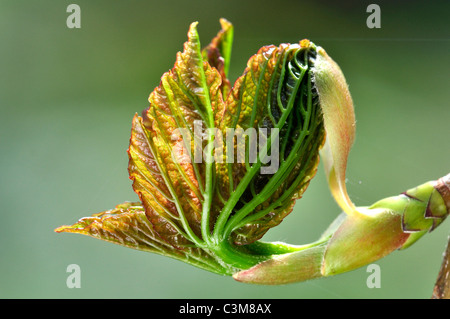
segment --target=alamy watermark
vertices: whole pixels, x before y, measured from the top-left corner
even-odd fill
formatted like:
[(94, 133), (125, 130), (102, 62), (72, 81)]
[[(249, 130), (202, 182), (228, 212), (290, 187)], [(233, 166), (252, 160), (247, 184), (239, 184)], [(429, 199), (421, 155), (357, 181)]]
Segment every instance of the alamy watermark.
[(71, 264), (67, 266), (66, 271), (66, 272), (71, 274), (66, 278), (66, 286), (71, 289), (74, 288), (81, 288), (81, 269), (79, 265), (75, 264)]
[(269, 129), (265, 128), (249, 128), (245, 130), (241, 128), (226, 128), (225, 132), (225, 136), (219, 128), (203, 128), (203, 122), (199, 120), (195, 120), (193, 127), (193, 132), (188, 128), (176, 128), (171, 135), (171, 139), (174, 144), (172, 156), (175, 162), (180, 163), (244, 163), (254, 163), (261, 162), (261, 174), (273, 174), (279, 169), (279, 128), (273, 128)]
[(371, 273), (368, 277), (366, 281), (366, 283), (367, 287), (371, 289), (376, 288), (381, 288), (381, 269), (379, 265), (375, 264), (371, 264), (367, 266), (366, 272)]
[(67, 17), (66, 22), (67, 27), (71, 29), (76, 28), (81, 28), (81, 9), (79, 5), (75, 4), (71, 4), (67, 6), (66, 12), (71, 14)]
[(366, 23), (367, 27), (371, 29), (376, 28), (381, 28), (381, 9), (379, 5), (375, 4), (369, 4), (366, 10), (367, 13), (371, 13), (367, 18)]

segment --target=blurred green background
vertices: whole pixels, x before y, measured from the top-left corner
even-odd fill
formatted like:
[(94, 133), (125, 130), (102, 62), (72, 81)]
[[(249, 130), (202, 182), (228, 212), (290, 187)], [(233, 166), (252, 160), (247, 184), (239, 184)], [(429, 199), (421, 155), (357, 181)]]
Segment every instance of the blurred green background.
[[(354, 100), (357, 120), (357, 136), (348, 164), (348, 187), (351, 198), (359, 205), (368, 205), (381, 198), (394, 195), (428, 180), (438, 178), (450, 172), (449, 52), (450, 46), (449, 2), (377, 1), (381, 8), (381, 29), (367, 29), (366, 1), (119, 1), (36, 1), (0, 0), (0, 208), (0, 298), (430, 298), (450, 229), (448, 221), (407, 250), (394, 253), (377, 262), (381, 269), (381, 289), (369, 289), (366, 285), (368, 274), (365, 268), (330, 278), (276, 287), (245, 285), (168, 258), (129, 249), (81, 235), (53, 233), (54, 227), (75, 222), (78, 218), (109, 209), (127, 200), (136, 200), (127, 172), (127, 150), (133, 114), (147, 107), (147, 99), (163, 73), (173, 66), (176, 52), (181, 50), (190, 22), (198, 21), (201, 40), (205, 46), (219, 29), (219, 17), (225, 17), (235, 25), (235, 38), (230, 74), (233, 81), (241, 74), (249, 57), (265, 44), (294, 43), (306, 37), (324, 47), (344, 71)], [(314, 241), (340, 211), (329, 193), (321, 168), (304, 197), (282, 224), (268, 233), (264, 239), (285, 241), (299, 244)], [(71, 2), (81, 6), (81, 29), (68, 29), (66, 8)], [(78, 264), (81, 268), (81, 289), (69, 289), (66, 285), (68, 264)]]

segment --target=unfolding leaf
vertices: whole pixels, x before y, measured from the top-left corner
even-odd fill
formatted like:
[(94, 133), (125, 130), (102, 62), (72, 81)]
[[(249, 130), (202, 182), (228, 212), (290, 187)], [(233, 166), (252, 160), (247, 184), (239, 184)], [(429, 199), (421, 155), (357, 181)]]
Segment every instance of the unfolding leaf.
[[(228, 224), (228, 231), (233, 228), (234, 243), (239, 244), (248, 244), (262, 237), (267, 230), (279, 224), (285, 216), (291, 212), (296, 199), (300, 198), (316, 171), (318, 162), (318, 151), (324, 141), (324, 134), (321, 113), (312, 73), (315, 56), (315, 46), (306, 40), (297, 45), (283, 44), (278, 47), (272, 46), (263, 47), (249, 61), (243, 75), (238, 79), (226, 101), (226, 108), (220, 126), (223, 135), (228, 137), (230, 130), (246, 132), (247, 137), (243, 151), (238, 149), (240, 145), (237, 141), (231, 150), (229, 146), (223, 156), (228, 160), (216, 164), (217, 168), (218, 189), (223, 199), (231, 203), (236, 202), (231, 219)], [(264, 165), (261, 159), (263, 153), (267, 152), (266, 145), (271, 148), (271, 162)], [(254, 147), (257, 161), (252, 165), (252, 147)], [(227, 155), (233, 150), (234, 160), (230, 164)], [(276, 168), (270, 173), (264, 173), (269, 165)], [(265, 144), (261, 132), (267, 130)], [(245, 156), (245, 161), (239, 161), (239, 155)], [(258, 135), (257, 139), (252, 139), (252, 129), (253, 136)]]
[[(232, 89), (227, 78), (233, 34), (232, 24), (222, 18), (222, 29), (205, 48), (201, 48), (196, 22), (191, 24), (182, 52), (178, 52), (174, 67), (162, 76), (159, 86), (154, 89), (149, 98), (150, 105), (140, 116), (134, 115), (129, 148), (129, 174), (143, 207), (138, 210), (141, 217), (143, 211), (151, 226), (151, 236), (186, 254), (194, 246), (205, 252), (212, 252), (227, 267), (248, 267), (269, 257), (252, 255), (250, 248), (237, 248), (253, 243), (264, 235), (268, 229), (277, 225), (291, 212), (296, 199), (300, 198), (316, 172), (319, 152), (325, 137), (322, 115), (313, 72), (316, 59), (316, 46), (306, 39), (298, 44), (285, 44), (263, 47), (250, 59), (244, 72)], [(243, 132), (245, 138), (233, 137)], [(111, 238), (105, 235), (98, 238)]]

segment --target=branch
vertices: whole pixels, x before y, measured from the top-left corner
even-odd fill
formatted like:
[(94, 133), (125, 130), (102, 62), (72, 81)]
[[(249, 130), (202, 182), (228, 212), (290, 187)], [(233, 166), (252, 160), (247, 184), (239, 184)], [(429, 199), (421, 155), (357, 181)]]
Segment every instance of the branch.
[(432, 299), (450, 299), (450, 235), (449, 240), (445, 251), (443, 255), (443, 260), (433, 292)]

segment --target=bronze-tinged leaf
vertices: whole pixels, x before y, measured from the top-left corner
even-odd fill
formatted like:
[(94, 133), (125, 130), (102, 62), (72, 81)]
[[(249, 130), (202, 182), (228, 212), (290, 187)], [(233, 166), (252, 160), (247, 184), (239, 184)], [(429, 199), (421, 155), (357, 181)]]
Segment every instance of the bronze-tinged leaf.
[[(213, 165), (206, 163), (202, 150), (214, 139), (207, 132), (207, 128), (214, 128), (214, 111), (223, 108), (223, 102), (221, 90), (222, 79), (218, 71), (203, 60), (196, 28), (197, 23), (192, 23), (188, 33), (188, 40), (184, 45), (184, 51), (178, 53), (174, 68), (163, 75), (160, 84), (151, 94), (149, 98), (150, 106), (143, 113), (143, 119), (135, 117), (130, 146), (130, 178), (134, 180), (133, 187), (140, 197), (149, 219), (154, 225), (155, 231), (168, 242), (178, 247), (184, 244), (184, 237), (193, 242), (202, 243), (202, 210), (210, 212), (214, 188), (212, 184)], [(199, 138), (200, 149), (195, 146)]]
[(173, 245), (178, 248), (191, 243), (180, 231), (183, 227), (175, 204), (174, 199), (167, 186), (154, 154), (152, 143), (147, 131), (144, 126), (141, 118), (136, 115), (133, 120), (132, 131), (128, 152), (129, 156), (129, 171), (130, 177), (133, 181), (133, 187), (145, 207), (146, 214), (149, 220), (153, 225), (153, 229), (163, 238)]
[(165, 240), (160, 238), (147, 218), (141, 203), (136, 203), (126, 202), (115, 207), (114, 209), (80, 219), (78, 222), (70, 226), (62, 226), (54, 230), (57, 232), (78, 233), (114, 243), (123, 246), (135, 249), (159, 254), (183, 261), (206, 270), (222, 274), (228, 273), (230, 270), (225, 268), (207, 251), (192, 245), (182, 250), (175, 248)]

